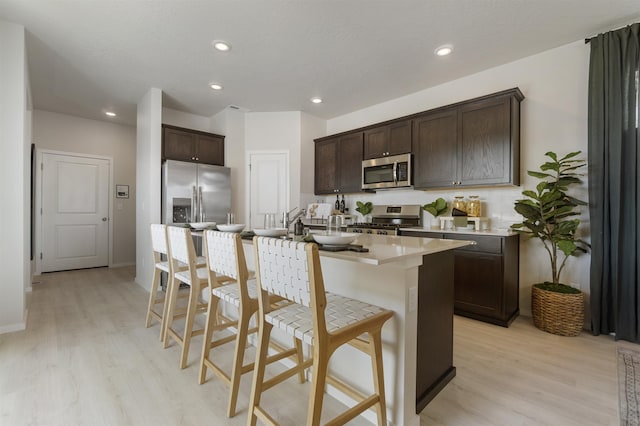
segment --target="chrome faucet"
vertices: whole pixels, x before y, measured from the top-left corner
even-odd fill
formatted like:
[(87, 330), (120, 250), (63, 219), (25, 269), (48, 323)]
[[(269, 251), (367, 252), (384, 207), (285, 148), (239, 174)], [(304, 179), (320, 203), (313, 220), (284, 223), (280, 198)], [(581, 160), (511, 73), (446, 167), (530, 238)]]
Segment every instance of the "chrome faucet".
[(290, 225), (299, 217), (307, 213), (305, 209), (301, 209), (292, 217), (290, 217), (291, 214), (299, 208), (297, 207), (296, 207), (294, 208), (288, 212), (284, 212), (283, 215), (283, 227), (287, 229), (287, 233), (288, 232)]

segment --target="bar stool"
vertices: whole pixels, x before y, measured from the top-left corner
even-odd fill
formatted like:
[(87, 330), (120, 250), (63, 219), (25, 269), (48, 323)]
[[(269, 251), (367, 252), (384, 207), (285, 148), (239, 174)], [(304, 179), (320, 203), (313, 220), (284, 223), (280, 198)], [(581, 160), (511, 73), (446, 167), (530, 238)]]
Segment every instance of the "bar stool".
[[(160, 294), (159, 295), (158, 289), (160, 281), (161, 272), (165, 272), (171, 276), (170, 261), (162, 261), (162, 256), (168, 257), (167, 239), (166, 230), (166, 225), (158, 224), (151, 224), (150, 226), (154, 265), (154, 270), (147, 311), (146, 320), (146, 328), (150, 327), (153, 319), (155, 319), (161, 324), (160, 338), (162, 341), (164, 334), (164, 325), (165, 312), (167, 305), (164, 301), (168, 299)], [(162, 303), (163, 307), (162, 312), (155, 311), (155, 305)]]
[[(301, 243), (266, 237), (253, 237), (258, 286), (263, 296), (267, 293), (277, 294), (295, 303), (273, 310), (263, 302), (263, 297), (259, 297), (259, 342), (249, 410), (248, 425), (255, 425), (257, 418), (268, 424), (278, 424), (260, 405), (261, 393), (285, 379), (284, 373), (265, 382), (265, 363), (271, 330), (275, 327), (313, 346), (313, 379), (308, 404), (307, 425), (319, 425), (322, 409), (325, 384), (331, 384), (359, 402), (326, 424), (344, 424), (375, 405), (378, 425), (387, 425), (383, 370), (381, 329), (385, 322), (392, 317), (393, 312), (349, 298), (325, 292), (317, 245), (313, 243)], [(349, 344), (369, 355), (372, 361), (374, 393), (366, 398), (344, 382), (328, 375), (329, 359), (336, 349), (345, 344)], [(364, 332), (368, 335), (368, 341), (361, 337)]]
[[(230, 386), (227, 415), (232, 418), (235, 414), (240, 381), (242, 374), (252, 371), (255, 363), (243, 364), (248, 335), (257, 332), (257, 327), (249, 328), (251, 318), (258, 310), (258, 292), (255, 280), (250, 280), (241, 239), (238, 233), (212, 231), (206, 230), (204, 234), (203, 248), (207, 264), (209, 288), (212, 294), (208, 309), (200, 368), (199, 383), (204, 383), (208, 367)], [(235, 347), (232, 370), (230, 377), (216, 364), (210, 355), (210, 349), (235, 341)], [(271, 345), (278, 352), (268, 362), (274, 362), (290, 356), (295, 356), (294, 361), (302, 362), (303, 357), (301, 344), (295, 340), (294, 348), (286, 349), (278, 345)], [(216, 315), (219, 300), (232, 304), (238, 310), (238, 320), (234, 321), (222, 315)], [(214, 331), (228, 330), (231, 328), (237, 330), (233, 334), (213, 340)], [(222, 285), (218, 280), (222, 276), (223, 280), (234, 279), (235, 283)], [(274, 296), (269, 303), (282, 303), (284, 299)], [(300, 369), (299, 376), (300, 382), (304, 381), (304, 373)]]
[[(160, 282), (161, 272), (166, 272), (170, 281), (172, 274), (171, 262), (168, 260), (163, 260), (163, 256), (168, 259), (167, 225), (161, 224), (151, 224), (150, 226), (154, 265), (154, 272), (151, 286), (146, 319), (146, 328), (150, 327), (153, 319), (156, 319), (161, 325), (160, 336), (160, 340), (164, 339), (166, 323), (164, 320), (166, 317), (168, 306), (168, 297), (158, 293), (158, 289)], [(206, 267), (206, 262), (204, 257), (198, 257), (196, 263), (198, 267)], [(156, 310), (156, 304), (162, 304), (162, 314)], [(169, 289), (169, 283), (168, 281), (166, 295), (170, 294)], [(186, 265), (180, 264), (181, 268), (186, 268)]]
[[(168, 225), (167, 230), (169, 245), (169, 256), (172, 273), (169, 280), (168, 290), (169, 300), (167, 311), (164, 339), (164, 348), (168, 347), (172, 337), (181, 347), (180, 369), (186, 367), (191, 338), (204, 333), (204, 329), (193, 330), (195, 317), (199, 313), (206, 313), (208, 302), (199, 302), (199, 293), (208, 286), (208, 276), (206, 268), (198, 267), (196, 254), (190, 229)], [(189, 292), (183, 333), (181, 334), (173, 328), (174, 320), (180, 317), (176, 309), (178, 294), (180, 283), (185, 283), (189, 288)]]

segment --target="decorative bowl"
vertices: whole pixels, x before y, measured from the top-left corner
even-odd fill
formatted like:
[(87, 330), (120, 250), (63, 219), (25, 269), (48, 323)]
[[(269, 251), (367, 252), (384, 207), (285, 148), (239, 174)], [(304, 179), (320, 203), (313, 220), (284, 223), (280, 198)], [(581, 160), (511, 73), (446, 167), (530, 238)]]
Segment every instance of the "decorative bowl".
[(218, 224), (217, 226), (218, 230), (225, 232), (240, 232), (245, 228), (245, 224)]
[(316, 242), (323, 245), (332, 245), (337, 246), (342, 245), (342, 246), (351, 244), (360, 234), (356, 233), (342, 232), (337, 232), (329, 234), (325, 233), (317, 233), (311, 234)]
[(197, 230), (202, 230), (208, 227), (211, 227), (216, 225), (216, 222), (193, 222), (195, 223), (189, 223), (190, 227)]
[(287, 230), (286, 228), (276, 228), (262, 229), (256, 228), (258, 229), (253, 229), (254, 233), (259, 236), (277, 237), (286, 235), (288, 231)]

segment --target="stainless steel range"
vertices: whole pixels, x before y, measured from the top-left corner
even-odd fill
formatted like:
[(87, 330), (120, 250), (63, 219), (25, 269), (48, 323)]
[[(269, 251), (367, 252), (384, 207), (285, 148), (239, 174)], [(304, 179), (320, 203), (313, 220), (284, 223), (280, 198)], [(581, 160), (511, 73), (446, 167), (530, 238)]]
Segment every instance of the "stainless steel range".
[(373, 207), (372, 214), (372, 223), (357, 223), (347, 226), (347, 231), (350, 232), (385, 235), (397, 235), (399, 228), (421, 227), (421, 205), (379, 205)]

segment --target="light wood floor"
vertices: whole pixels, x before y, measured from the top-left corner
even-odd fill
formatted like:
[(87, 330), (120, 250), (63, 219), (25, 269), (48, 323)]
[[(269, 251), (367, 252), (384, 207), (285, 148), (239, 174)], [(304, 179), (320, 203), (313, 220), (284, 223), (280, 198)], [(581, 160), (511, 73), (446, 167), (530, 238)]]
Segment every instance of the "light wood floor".
[[(179, 370), (179, 351), (175, 344), (163, 351), (159, 340), (157, 324), (148, 329), (144, 327), (147, 293), (133, 282), (134, 268), (98, 269), (47, 274), (38, 278), (29, 297), (29, 318), (27, 331), (0, 335), (0, 425), (245, 425), (251, 374), (243, 377), (236, 418), (226, 419), (227, 388), (218, 378), (210, 376), (204, 385), (197, 385), (197, 367), (202, 341), (200, 336), (194, 340), (187, 369)], [(536, 330), (527, 318), (519, 318), (507, 329), (456, 316), (454, 354), (457, 376), (421, 414), (421, 425), (619, 425), (616, 365), (616, 346), (638, 346), (614, 341), (609, 337), (595, 337), (585, 333), (576, 338), (562, 338)], [(304, 423), (308, 384), (300, 385), (292, 380), (265, 395), (269, 408), (283, 424), (299, 425)], [(322, 418), (327, 419), (343, 407), (329, 397)], [(368, 424), (361, 417), (352, 424)], [(231, 347), (223, 356), (232, 357)]]

